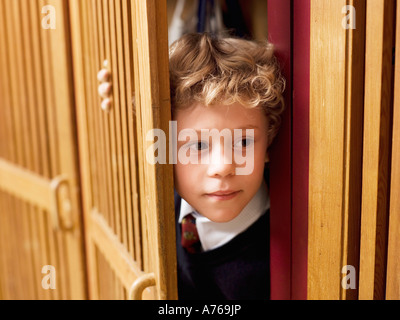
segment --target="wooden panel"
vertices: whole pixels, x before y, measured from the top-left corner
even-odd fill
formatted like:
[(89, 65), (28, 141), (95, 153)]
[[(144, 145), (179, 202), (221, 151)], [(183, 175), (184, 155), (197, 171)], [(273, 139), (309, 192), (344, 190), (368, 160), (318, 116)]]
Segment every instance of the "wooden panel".
[(127, 299), (128, 294), (126, 290), (117, 277), (115, 273), (110, 266), (109, 263), (99, 250), (96, 252), (97, 262), (99, 272), (102, 276), (99, 279), (99, 299), (104, 300), (123, 300)]
[[(74, 76), (74, 84), (76, 89), (75, 98), (80, 156), (81, 178), (83, 210), (83, 214), (85, 229), (86, 267), (88, 278), (88, 297), (91, 299), (99, 299), (99, 294), (98, 279), (99, 279), (96, 254), (96, 248), (93, 242), (88, 236), (91, 232), (90, 216), (86, 212), (91, 209), (96, 197), (100, 197), (92, 189), (92, 178), (96, 187), (103, 188), (101, 199), (107, 199), (108, 195), (104, 190), (109, 184), (109, 180), (97, 181), (96, 177), (92, 177), (92, 173), (90, 169), (90, 164), (94, 162), (93, 157), (94, 139), (102, 143), (102, 135), (93, 136), (93, 132), (90, 128), (94, 121), (89, 120), (93, 114), (92, 109), (93, 107), (89, 99), (94, 96), (89, 90), (96, 91), (95, 86), (87, 80), (88, 73), (87, 69), (91, 62), (88, 56), (88, 33), (86, 24), (88, 20), (85, 9), (81, 6), (88, 4), (88, 1), (83, 2), (74, 0), (69, 2), (69, 6), (71, 26), (71, 34)], [(107, 168), (102, 161), (98, 164), (103, 168), (102, 172), (108, 172)], [(99, 97), (95, 102), (100, 103)], [(103, 213), (104, 208), (101, 207)]]
[(400, 261), (399, 257), (400, 237), (400, 198), (399, 194), (400, 190), (400, 109), (400, 6), (398, 1), (397, 6), (396, 41), (395, 74), (394, 97), (393, 124), (392, 155), (391, 172), (390, 203), (389, 233), (388, 248), (387, 274), (386, 279), (386, 299), (396, 300), (400, 300)]
[(360, 299), (385, 299), (385, 291), (387, 243), (387, 230), (390, 168), (389, 164), (391, 132), (392, 102), (392, 77), (393, 71), (392, 60), (394, 28), (394, 16), (395, 0), (368, 0), (367, 5), (366, 30), (365, 85), (364, 130), (363, 163), (363, 175), (361, 232), (359, 296)]
[(365, 18), (365, 1), (350, 1), (357, 11), (357, 29), (344, 29), (342, 23), (344, 16), (342, 9), (349, 1), (329, 0), (325, 1), (311, 0), (310, 70), (310, 121), (309, 174), (308, 265), (308, 299), (354, 299), (356, 295), (353, 290), (343, 290), (341, 286), (342, 274), (342, 267), (349, 264), (354, 265), (357, 269), (358, 251), (358, 239), (356, 229), (359, 223), (361, 182), (360, 177), (362, 141), (361, 125), (362, 121), (363, 93), (362, 89), (364, 42), (363, 16)]
[[(0, 65), (5, 81), (0, 82), (2, 101), (0, 124), (1, 141), (8, 141), (1, 149), (2, 172), (0, 186), (1, 218), (0, 231), (3, 235), (0, 253), (3, 271), (0, 275), (0, 286), (4, 296), (9, 299), (80, 299), (85, 297), (85, 284), (78, 189), (76, 141), (74, 136), (75, 128), (73, 120), (72, 87), (69, 68), (70, 64), (68, 25), (66, 18), (66, 1), (59, 0), (47, 1), (42, 0), (32, 1), (27, 0), (9, 1), (0, 0), (0, 44), (3, 49), (0, 53)], [(54, 218), (49, 215), (54, 212), (54, 192), (50, 183), (58, 176), (65, 176), (69, 188), (64, 188), (57, 194), (62, 222), (71, 222), (73, 227), (68, 230), (62, 229), (55, 229)], [(45, 290), (42, 286), (42, 267), (46, 265), (51, 265), (56, 268), (56, 290)], [(57, 19), (56, 30), (43, 29), (42, 24), (42, 8), (46, 5), (54, 6)]]
[(142, 167), (140, 176), (141, 196), (141, 210), (146, 213), (143, 233), (146, 237), (149, 265), (155, 273), (159, 299), (177, 299), (176, 278), (175, 225), (173, 195), (173, 170), (172, 165), (161, 164), (151, 165), (143, 156), (152, 143), (146, 140), (146, 133), (153, 128), (159, 128), (167, 133), (170, 117), (170, 105), (168, 59), (168, 47), (166, 2), (153, 0), (144, 1), (139, 0), (135, 1), (137, 25), (137, 60), (134, 65), (140, 66), (135, 72), (136, 94), (135, 99), (139, 141), (139, 162)]
[[(348, 29), (347, 35), (347, 53), (348, 65), (346, 71), (346, 89), (345, 105), (346, 111), (344, 116), (345, 126), (345, 134), (344, 191), (342, 238), (343, 251), (342, 254), (342, 268), (347, 265), (352, 266), (356, 272), (355, 277), (355, 285), (356, 289), (347, 289), (343, 287), (341, 281), (341, 299), (355, 300), (358, 296), (358, 280), (360, 240), (359, 239), (360, 234), (361, 204), (362, 150), (363, 128), (364, 86), (363, 87), (364, 71), (365, 26), (366, 8), (366, 3), (364, 0), (358, 1), (356, 0), (348, 2), (350, 6), (354, 7), (356, 18), (355, 25), (356, 29)], [(342, 280), (346, 274), (342, 270), (340, 276)], [(351, 14), (351, 11), (346, 11), (346, 15)], [(342, 23), (344, 14), (342, 10)]]
[(53, 193), (50, 185), (51, 181), (41, 176), (23, 168), (16, 166), (11, 163), (0, 158), (0, 188), (15, 196), (23, 199), (44, 209), (53, 209)]
[[(86, 247), (88, 255), (89, 295), (91, 299), (105, 298), (126, 299), (133, 297), (131, 288), (144, 275), (156, 275), (156, 287), (145, 290), (143, 298), (176, 298), (175, 242), (173, 200), (172, 168), (150, 166), (149, 172), (145, 170), (147, 163), (143, 156), (143, 139), (149, 127), (160, 127), (166, 131), (170, 117), (168, 71), (168, 60), (165, 1), (157, 1), (157, 5), (151, 1), (103, 0), (76, 1), (70, 2), (77, 113), (84, 207), (84, 215), (86, 230)], [(109, 81), (112, 85), (112, 106), (108, 112), (101, 108), (102, 99), (97, 92), (99, 84), (96, 73), (105, 67), (111, 74)], [(134, 95), (136, 109), (131, 108)], [(149, 31), (149, 22), (156, 29)], [(161, 185), (152, 190), (156, 181)], [(153, 111), (157, 120), (153, 122)], [(142, 118), (145, 124), (149, 126), (143, 128)], [(104, 279), (98, 275), (106, 273)], [(163, 187), (170, 191), (164, 193)], [(102, 65), (107, 60), (107, 66)]]
[[(108, 265), (113, 271), (116, 277), (115, 281), (122, 284), (123, 288), (129, 293), (124, 297), (127, 299), (130, 292), (129, 291), (132, 285), (137, 279), (145, 274), (140, 268), (140, 267), (129, 255), (127, 250), (108, 226), (106, 222), (98, 212), (92, 210), (91, 217), (91, 221), (93, 240), (96, 244), (97, 252), (101, 252), (101, 253)], [(154, 287), (150, 287), (145, 289), (143, 293), (143, 299), (155, 298)], [(101, 298), (101, 276), (99, 279), (99, 297)], [(102, 274), (100, 269), (98, 274)], [(113, 297), (118, 299), (121, 297)]]

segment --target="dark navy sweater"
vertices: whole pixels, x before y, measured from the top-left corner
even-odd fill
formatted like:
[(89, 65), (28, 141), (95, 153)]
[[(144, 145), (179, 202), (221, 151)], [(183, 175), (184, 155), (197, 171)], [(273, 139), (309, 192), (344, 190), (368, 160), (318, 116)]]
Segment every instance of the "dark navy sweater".
[(175, 192), (176, 234), (178, 277), (178, 295), (180, 300), (205, 299), (231, 300), (242, 299), (269, 299), (270, 293), (269, 248), (269, 210), (247, 229), (222, 246), (209, 251), (192, 254), (188, 253), (180, 244), (181, 234), (181, 227), (178, 221), (180, 211), (181, 197)]

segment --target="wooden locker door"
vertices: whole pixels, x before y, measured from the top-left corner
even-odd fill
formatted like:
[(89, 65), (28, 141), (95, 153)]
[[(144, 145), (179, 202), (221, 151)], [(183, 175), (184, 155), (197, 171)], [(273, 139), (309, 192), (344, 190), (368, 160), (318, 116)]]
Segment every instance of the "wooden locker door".
[(396, 0), (345, 1), (329, 0), (323, 1), (311, 0), (310, 91), (310, 171), (309, 196), (308, 299), (383, 299), (396, 297), (396, 266), (398, 253), (394, 254), (396, 246), (396, 229), (398, 229), (396, 188), (397, 184), (397, 122), (393, 115), (393, 98), (398, 102), (393, 82), (395, 33), (395, 16)]
[[(0, 0), (0, 69), (2, 73), (0, 81), (0, 140), (0, 299), (84, 299), (86, 295), (86, 285), (83, 260), (83, 242), (81, 234), (81, 219), (79, 199), (79, 186), (73, 109), (72, 79), (68, 68), (70, 64), (68, 24), (66, 18), (66, 1), (56, 0), (22, 0), (14, 1)], [(44, 28), (42, 23), (45, 16), (41, 10), (48, 5), (53, 9), (55, 29)], [(44, 277), (51, 274), (55, 276), (49, 283)], [(51, 284), (54, 289), (46, 287)]]
[[(364, 80), (365, 1), (311, 0), (310, 21), (310, 109), (309, 176), (308, 243), (308, 261), (307, 298), (314, 300), (319, 299), (340, 300), (358, 299), (358, 278), (356, 289), (346, 289), (342, 286), (343, 268), (348, 265), (354, 266), (358, 277), (359, 264), (359, 242), (361, 211), (363, 126), (364, 90)], [(347, 29), (341, 24), (345, 15), (341, 11), (351, 4), (357, 14), (357, 29)]]
[(386, 273), (388, 237), (388, 223), (390, 199), (390, 159), (392, 139), (393, 87), (393, 54), (395, 30), (395, 14), (396, 0), (371, 0), (366, 2), (366, 27), (365, 70), (364, 126), (363, 145), (362, 208), (361, 212), (360, 247), (359, 300), (385, 299)]
[[(170, 110), (168, 63), (167, 16), (165, 0), (86, 0), (70, 0), (70, 7), (76, 102), (81, 166), (86, 248), (88, 257), (89, 297), (95, 299), (176, 299), (176, 264), (172, 165), (162, 164), (153, 165), (146, 161), (146, 149), (154, 143), (146, 140), (146, 133), (153, 128), (159, 128), (167, 132)], [(102, 109), (103, 98), (99, 96), (97, 73), (104, 68), (111, 72), (108, 81), (112, 86), (109, 96), (112, 102), (108, 110)]]
[(395, 69), (393, 113), (393, 126), (392, 149), (391, 175), (390, 198), (389, 234), (388, 239), (388, 255), (386, 281), (386, 300), (400, 300), (400, 261), (398, 251), (400, 243), (400, 198), (399, 194), (400, 186), (400, 169), (399, 165), (400, 161), (400, 6), (398, 2), (397, 7), (396, 20), (395, 65)]

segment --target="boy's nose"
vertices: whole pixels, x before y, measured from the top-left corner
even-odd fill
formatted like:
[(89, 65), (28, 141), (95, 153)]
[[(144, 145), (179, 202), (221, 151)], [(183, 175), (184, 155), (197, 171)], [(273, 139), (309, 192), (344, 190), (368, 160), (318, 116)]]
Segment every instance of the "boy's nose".
[[(223, 148), (219, 147), (213, 150), (210, 155), (209, 163), (207, 172), (209, 176), (219, 176), (223, 177), (235, 174), (235, 165), (233, 159), (233, 155), (231, 152), (231, 157), (223, 151)], [(232, 150), (227, 150), (228, 152)]]

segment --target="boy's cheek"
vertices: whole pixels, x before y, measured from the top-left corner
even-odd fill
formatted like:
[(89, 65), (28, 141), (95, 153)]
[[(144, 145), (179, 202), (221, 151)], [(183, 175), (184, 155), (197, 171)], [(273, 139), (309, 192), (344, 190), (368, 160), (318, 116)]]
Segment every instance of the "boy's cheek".
[(199, 178), (197, 174), (196, 165), (189, 165), (191, 164), (185, 165), (179, 163), (175, 164), (174, 165), (174, 176), (175, 188), (178, 192), (179, 193), (183, 188), (187, 188), (189, 187), (193, 188), (194, 184), (194, 180), (199, 182)]
[(181, 182), (182, 170), (179, 164), (175, 164), (173, 165), (174, 179), (175, 188), (179, 193), (179, 190)]

